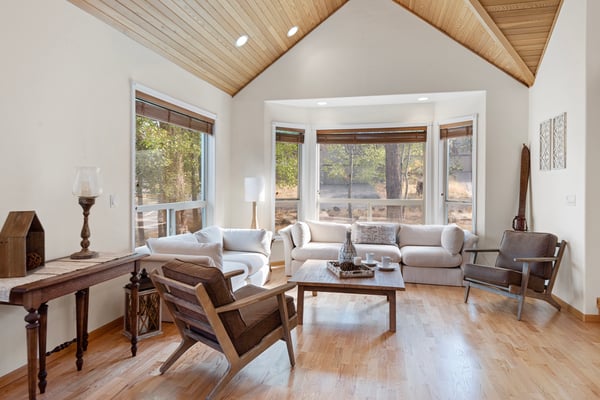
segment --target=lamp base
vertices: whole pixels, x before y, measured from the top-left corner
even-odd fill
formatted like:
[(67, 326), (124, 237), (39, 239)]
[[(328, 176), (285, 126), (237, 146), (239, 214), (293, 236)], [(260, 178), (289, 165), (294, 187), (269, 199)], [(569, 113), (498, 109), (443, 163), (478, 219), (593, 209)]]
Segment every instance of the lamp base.
[(74, 253), (69, 257), (72, 259), (89, 259), (98, 257), (99, 253), (95, 251), (91, 251), (87, 249)]

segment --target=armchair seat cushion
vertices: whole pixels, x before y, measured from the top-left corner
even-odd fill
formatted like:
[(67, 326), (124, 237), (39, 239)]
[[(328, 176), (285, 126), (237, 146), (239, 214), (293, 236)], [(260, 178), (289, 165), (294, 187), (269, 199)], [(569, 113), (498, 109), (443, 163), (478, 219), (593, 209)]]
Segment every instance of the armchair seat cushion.
[[(516, 286), (520, 286), (521, 282), (521, 273), (512, 269), (483, 265), (473, 264), (466, 264), (464, 267), (464, 275), (466, 279), (484, 282), (504, 287), (508, 287), (512, 285)], [(545, 280), (530, 274), (528, 283), (528, 287), (534, 291), (541, 292), (544, 290)]]
[[(268, 334), (282, 324), (279, 309), (278, 302), (276, 297), (272, 297), (240, 309), (240, 313), (246, 325), (245, 329), (241, 330), (238, 335), (233, 337), (232, 340), (238, 354), (242, 354), (249, 350), (256, 345)], [(234, 294), (237, 300), (240, 300), (258, 293), (265, 291), (266, 289), (250, 284), (238, 289)], [(285, 295), (289, 317), (296, 314), (296, 310), (294, 304), (294, 299), (290, 296)]]

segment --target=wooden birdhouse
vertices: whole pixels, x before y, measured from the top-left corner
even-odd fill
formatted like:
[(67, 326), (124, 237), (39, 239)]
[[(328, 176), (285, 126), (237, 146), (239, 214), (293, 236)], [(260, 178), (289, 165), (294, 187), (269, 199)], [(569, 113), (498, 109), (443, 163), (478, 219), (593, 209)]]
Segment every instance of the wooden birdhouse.
[(45, 264), (45, 259), (44, 230), (34, 211), (12, 211), (9, 214), (0, 233), (0, 278), (22, 277), (27, 275), (27, 271), (38, 267)]

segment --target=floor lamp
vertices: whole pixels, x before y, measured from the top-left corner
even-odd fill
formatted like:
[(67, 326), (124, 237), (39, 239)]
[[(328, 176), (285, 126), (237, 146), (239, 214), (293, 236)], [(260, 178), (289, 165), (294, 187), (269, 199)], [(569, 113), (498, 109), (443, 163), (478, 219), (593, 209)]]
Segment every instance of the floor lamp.
[(257, 214), (257, 201), (264, 201), (265, 193), (265, 185), (264, 178), (260, 177), (246, 177), (244, 181), (245, 195), (245, 202), (252, 202), (252, 216), (251, 229), (258, 229)]

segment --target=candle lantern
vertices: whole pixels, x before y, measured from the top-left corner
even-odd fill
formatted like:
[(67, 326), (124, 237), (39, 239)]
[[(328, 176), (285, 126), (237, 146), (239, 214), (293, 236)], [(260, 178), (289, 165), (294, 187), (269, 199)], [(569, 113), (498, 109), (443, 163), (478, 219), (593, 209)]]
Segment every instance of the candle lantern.
[[(140, 275), (138, 291), (138, 303), (137, 307), (138, 313), (138, 339), (141, 339), (162, 333), (161, 328), (161, 302), (160, 297), (145, 269), (143, 269)], [(132, 307), (131, 283), (124, 286), (125, 292), (125, 313), (123, 334), (131, 339), (131, 333), (130, 318)]]

